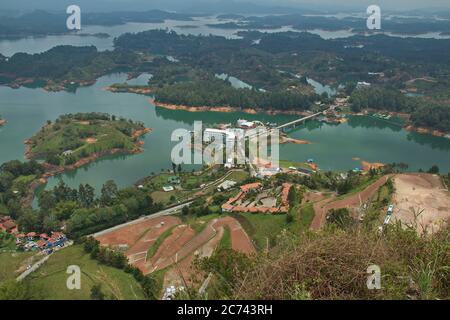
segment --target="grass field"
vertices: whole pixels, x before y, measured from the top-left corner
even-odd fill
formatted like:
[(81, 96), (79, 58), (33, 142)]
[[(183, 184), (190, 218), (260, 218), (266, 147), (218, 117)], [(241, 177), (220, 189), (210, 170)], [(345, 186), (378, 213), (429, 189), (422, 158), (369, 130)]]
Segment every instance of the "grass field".
[[(137, 300), (144, 299), (144, 295), (140, 286), (133, 276), (115, 268), (103, 265), (92, 259), (86, 254), (81, 246), (71, 246), (54, 254), (41, 268), (31, 275), (25, 281), (30, 281), (33, 288), (38, 288), (43, 299), (56, 300), (85, 300), (90, 299), (90, 290), (94, 284), (101, 284), (103, 293), (105, 294), (107, 299), (120, 299)], [(81, 272), (81, 290), (69, 290), (66, 285), (67, 280), (69, 276), (66, 272), (68, 266), (75, 265), (80, 266)]]
[(17, 277), (16, 270), (18, 270), (22, 264), (24, 264), (26, 260), (32, 257), (36, 253), (26, 252), (20, 252), (16, 253), (0, 253), (0, 283), (7, 280), (13, 279)]
[(228, 249), (232, 249), (231, 236), (230, 228), (227, 226), (224, 227), (224, 232), (222, 238), (219, 243), (218, 248)]
[(313, 205), (312, 203), (308, 203), (299, 210), (299, 212), (298, 216), (294, 218), (294, 219), (296, 226), (296, 231), (301, 231), (299, 232), (306, 230), (310, 227), (311, 224), (315, 214), (314, 210)]
[(262, 250), (267, 248), (267, 242), (269, 242), (269, 246), (274, 245), (277, 237), (284, 229), (295, 234), (298, 234), (305, 231), (309, 228), (314, 217), (314, 213), (313, 204), (308, 204), (301, 208), (294, 208), (294, 218), (292, 222), (288, 223), (287, 218), (285, 214), (272, 215), (268, 214), (259, 214), (243, 213), (231, 214), (231, 216), (237, 219), (250, 237), (253, 240), (257, 250)]
[(267, 248), (267, 241), (269, 241), (269, 245), (274, 244), (277, 236), (284, 229), (288, 228), (286, 221), (286, 215), (253, 214), (249, 213), (241, 213), (237, 214), (231, 214), (232, 217), (236, 218), (253, 241), (258, 251)]

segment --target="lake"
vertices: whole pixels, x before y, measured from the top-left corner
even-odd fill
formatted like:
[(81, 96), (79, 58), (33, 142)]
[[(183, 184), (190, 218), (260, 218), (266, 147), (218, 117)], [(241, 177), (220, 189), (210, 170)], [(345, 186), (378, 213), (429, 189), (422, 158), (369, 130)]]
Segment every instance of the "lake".
[[(15, 159), (24, 159), (24, 141), (36, 133), (47, 120), (54, 120), (62, 114), (81, 112), (104, 112), (143, 122), (154, 131), (145, 136), (145, 151), (139, 155), (109, 157), (98, 161), (87, 166), (61, 176), (71, 187), (76, 187), (81, 183), (89, 183), (99, 190), (105, 181), (112, 179), (121, 187), (130, 185), (143, 177), (171, 168), (170, 153), (175, 143), (171, 143), (171, 132), (178, 128), (192, 129), (193, 121), (200, 120), (207, 125), (218, 123), (233, 123), (240, 118), (281, 124), (295, 118), (291, 116), (252, 115), (241, 113), (227, 113), (207, 112), (193, 113), (155, 108), (146, 96), (124, 93), (112, 93), (103, 89), (110, 84), (126, 82), (127, 74), (113, 74), (99, 79), (95, 85), (78, 89), (76, 93), (61, 92), (51, 93), (38, 89), (0, 87), (0, 113), (9, 123), (0, 129), (0, 163)], [(338, 126), (311, 121), (290, 133), (292, 137), (310, 141), (311, 145), (282, 145), (280, 149), (281, 159), (305, 162), (307, 158), (314, 158), (322, 170), (349, 170), (359, 166), (360, 162), (351, 159), (355, 157), (371, 162), (404, 162), (409, 164), (411, 170), (428, 169), (434, 164), (438, 165), (442, 172), (450, 172), (450, 139), (408, 132), (401, 128), (370, 117), (351, 117), (347, 123)], [(134, 84), (145, 84), (149, 76), (145, 75), (130, 81)], [(60, 177), (49, 179), (48, 187), (54, 186)], [(185, 170), (193, 168), (185, 166)]]
[[(167, 20), (162, 23), (127, 23), (122, 25), (110, 26), (83, 26), (81, 32), (84, 34), (89, 34), (89, 36), (66, 35), (55, 35), (40, 37), (30, 37), (12, 40), (0, 39), (0, 53), (8, 57), (13, 55), (18, 52), (33, 53), (40, 53), (48, 50), (58, 45), (64, 45), (85, 46), (92, 45), (97, 47), (101, 51), (113, 49), (113, 42), (114, 38), (128, 32), (134, 33), (154, 29), (166, 29), (175, 31), (180, 34), (203, 35), (211, 35), (223, 36), (230, 39), (240, 38), (237, 34), (238, 31), (245, 31), (248, 29), (225, 29), (215, 28), (207, 25), (222, 23), (233, 22), (236, 20), (219, 20), (213, 16), (208, 17), (197, 17), (190, 21)], [(316, 34), (325, 39), (347, 38), (355, 34), (350, 30), (345, 30), (329, 31), (318, 29), (313, 29), (307, 31)], [(429, 33), (421, 35), (402, 35), (386, 33), (391, 36), (404, 37), (417, 37), (426, 38), (449, 39), (450, 35), (441, 35), (438, 33)], [(270, 33), (291, 31), (300, 32), (289, 26), (285, 26), (275, 29), (261, 29), (257, 31)], [(105, 33), (111, 36), (108, 38), (102, 38), (91, 35), (98, 33)]]

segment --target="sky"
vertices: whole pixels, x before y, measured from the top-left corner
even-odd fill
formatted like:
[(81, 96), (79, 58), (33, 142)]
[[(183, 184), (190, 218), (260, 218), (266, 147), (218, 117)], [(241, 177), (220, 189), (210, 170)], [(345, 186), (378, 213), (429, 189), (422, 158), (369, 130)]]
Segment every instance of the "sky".
[[(215, 5), (218, 8), (235, 8), (240, 6), (230, 4), (230, 0), (0, 0), (0, 10), (33, 10), (37, 9), (62, 11), (70, 4), (76, 4), (87, 11), (103, 11), (126, 10), (134, 10), (138, 11), (152, 9), (161, 9), (177, 11), (186, 11), (190, 9), (212, 8), (216, 2), (222, 3), (222, 5)], [(281, 6), (305, 8), (334, 11), (338, 10), (359, 9), (366, 8), (368, 5), (375, 4), (379, 5), (382, 9), (388, 10), (407, 11), (423, 8), (445, 8), (450, 9), (450, 0), (429, 0), (425, 1), (421, 0), (232, 0), (244, 7), (241, 3), (247, 3), (245, 7), (248, 11), (249, 3), (267, 6)]]

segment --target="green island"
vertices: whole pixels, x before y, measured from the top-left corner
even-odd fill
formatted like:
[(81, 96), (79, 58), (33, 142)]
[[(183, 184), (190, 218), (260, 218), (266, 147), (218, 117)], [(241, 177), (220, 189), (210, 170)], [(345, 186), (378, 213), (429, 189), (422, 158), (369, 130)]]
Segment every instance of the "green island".
[(56, 166), (71, 166), (78, 167), (105, 155), (121, 153), (126, 154), (132, 154), (141, 152), (141, 142), (137, 139), (152, 130), (144, 127), (142, 123), (115, 117), (107, 114), (95, 113), (89, 113), (85, 114), (72, 114), (60, 116), (54, 123), (50, 121), (35, 135), (26, 142), (28, 149), (25, 156), (30, 159), (45, 159), (48, 164)]

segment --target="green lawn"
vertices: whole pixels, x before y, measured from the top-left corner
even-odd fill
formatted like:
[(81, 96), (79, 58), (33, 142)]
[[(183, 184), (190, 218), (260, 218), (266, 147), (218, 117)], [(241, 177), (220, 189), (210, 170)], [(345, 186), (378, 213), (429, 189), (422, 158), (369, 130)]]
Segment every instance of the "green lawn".
[(254, 242), (258, 250), (262, 250), (266, 248), (267, 244), (267, 238), (269, 241), (269, 246), (275, 243), (277, 237), (283, 229), (287, 229), (288, 227), (285, 214), (276, 215), (243, 213), (238, 214), (231, 214), (231, 216), (237, 219), (241, 224), (244, 229)]
[(222, 238), (219, 243), (218, 248), (229, 249), (233, 248), (232, 247), (231, 238), (231, 234), (230, 230), (228, 226), (225, 226), (224, 229), (224, 233)]
[(228, 178), (227, 179), (227, 180), (231, 180), (236, 182), (238, 183), (242, 182), (248, 178), (249, 177), (249, 173), (246, 171), (234, 171), (236, 172), (232, 172)]
[(299, 212), (298, 216), (294, 218), (295, 224), (295, 230), (300, 231), (300, 232), (309, 229), (315, 214), (312, 203), (308, 203), (299, 210)]
[(17, 253), (0, 253), (0, 283), (4, 281), (16, 278), (19, 275), (16, 272), (26, 260), (33, 256), (36, 253), (26, 252), (19, 252)]
[[(144, 295), (140, 286), (133, 276), (115, 268), (99, 264), (96, 260), (91, 259), (89, 255), (85, 253), (82, 247), (77, 245), (66, 248), (54, 254), (41, 268), (31, 275), (25, 281), (31, 282), (33, 288), (38, 288), (39, 292), (43, 299), (56, 300), (85, 300), (90, 299), (90, 293), (91, 287), (95, 284), (102, 284), (102, 290), (108, 299), (122, 299), (131, 300), (144, 299)], [(69, 290), (65, 284), (69, 276), (66, 272), (68, 266), (75, 265), (80, 266), (81, 272), (81, 290)]]

